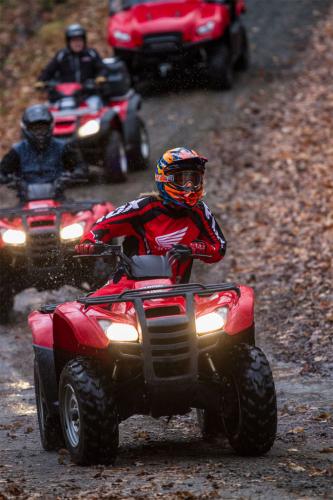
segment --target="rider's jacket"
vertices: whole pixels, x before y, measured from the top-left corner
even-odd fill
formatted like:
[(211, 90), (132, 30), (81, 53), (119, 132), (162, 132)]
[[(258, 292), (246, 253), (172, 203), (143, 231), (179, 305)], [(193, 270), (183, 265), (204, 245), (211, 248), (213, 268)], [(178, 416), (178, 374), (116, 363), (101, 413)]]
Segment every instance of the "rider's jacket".
[[(82, 242), (93, 242), (100, 241), (109, 244), (114, 237), (125, 236), (123, 247), (128, 256), (149, 254), (164, 255), (176, 244), (188, 245), (196, 241), (203, 241), (210, 244), (212, 252), (210, 256), (201, 259), (209, 263), (216, 262), (223, 258), (226, 250), (226, 241), (220, 228), (214, 216), (206, 204), (202, 201), (196, 206), (189, 209), (165, 203), (157, 196), (146, 196), (127, 203), (96, 222), (91, 231), (83, 237)], [(187, 281), (191, 268), (191, 261), (178, 263), (177, 275), (180, 281)]]
[(57, 80), (62, 83), (69, 83), (74, 82), (83, 83), (89, 79), (93, 79), (100, 75), (106, 76), (107, 70), (100, 56), (96, 50), (89, 48), (85, 49), (79, 53), (73, 53), (69, 48), (64, 48), (58, 52), (43, 70), (39, 76), (38, 80), (43, 81)]
[(27, 140), (23, 140), (12, 147), (9, 152), (5, 155), (0, 163), (0, 172), (3, 177), (14, 175), (21, 178), (28, 183), (42, 182), (52, 182), (57, 178), (65, 171), (69, 172), (82, 171), (82, 160), (78, 151), (72, 145), (63, 143), (56, 139), (52, 138), (48, 147), (40, 151), (31, 144)]

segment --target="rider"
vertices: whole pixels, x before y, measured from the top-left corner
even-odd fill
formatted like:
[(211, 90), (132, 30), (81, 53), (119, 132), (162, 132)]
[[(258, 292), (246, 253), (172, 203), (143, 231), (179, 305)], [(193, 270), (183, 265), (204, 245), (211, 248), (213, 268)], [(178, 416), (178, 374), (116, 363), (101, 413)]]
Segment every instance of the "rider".
[(86, 173), (85, 168), (80, 153), (73, 145), (64, 143), (52, 137), (53, 123), (53, 118), (47, 107), (47, 106), (39, 104), (28, 107), (23, 114), (21, 124), (21, 128), (24, 138), (23, 140), (13, 146), (0, 162), (0, 183), (4, 184), (10, 182), (13, 176), (20, 178), (28, 184), (53, 182), (60, 177), (69, 173), (73, 176), (78, 177), (83, 177)]
[(191, 254), (198, 255), (200, 259), (208, 263), (216, 262), (222, 259), (226, 250), (226, 241), (216, 220), (207, 205), (202, 201), (203, 193), (203, 178), (207, 159), (192, 150), (185, 147), (181, 147), (166, 151), (157, 164), (155, 172), (155, 179), (158, 192), (150, 195), (144, 195), (140, 198), (123, 205), (96, 222), (91, 231), (83, 237), (82, 243), (76, 246), (76, 252), (80, 254), (91, 254), (95, 252), (98, 243), (110, 243), (114, 237), (125, 236), (124, 245), (124, 251), (128, 256), (149, 254), (162, 255), (172, 252), (178, 261), (174, 270), (178, 282), (188, 282), (190, 276), (192, 259), (186, 258)]
[(87, 37), (86, 30), (79, 24), (73, 24), (68, 26), (65, 32), (66, 48), (59, 50), (53, 58), (41, 72), (36, 87), (43, 87), (43, 83), (51, 80), (55, 80), (61, 83), (83, 83), (87, 80), (97, 78), (98, 83), (98, 76), (102, 82), (107, 74), (107, 69), (102, 60), (98, 52), (94, 49), (87, 47)]

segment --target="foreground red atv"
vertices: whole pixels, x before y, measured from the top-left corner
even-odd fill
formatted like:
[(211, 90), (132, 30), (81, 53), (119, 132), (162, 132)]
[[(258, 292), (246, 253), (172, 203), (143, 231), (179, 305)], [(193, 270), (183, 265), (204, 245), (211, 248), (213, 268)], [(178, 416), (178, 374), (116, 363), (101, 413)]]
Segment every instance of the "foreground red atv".
[(198, 408), (203, 432), (211, 435), (225, 433), (235, 451), (242, 455), (261, 455), (270, 449), (275, 439), (277, 418), (275, 390), (271, 371), (265, 355), (254, 343), (253, 289), (232, 284), (205, 285), (194, 284), (174, 285), (167, 257), (155, 256), (125, 257), (120, 251), (120, 247), (104, 246), (103, 256), (119, 257), (124, 274), (117, 284), (110, 283), (95, 293), (74, 302), (46, 306), (39, 312), (33, 312), (29, 317), (35, 354), (35, 388), (41, 439), (44, 449), (51, 450), (63, 445), (63, 440), (74, 461), (79, 464), (110, 463), (114, 461), (118, 447), (118, 423), (134, 414), (144, 414), (156, 417), (187, 413), (192, 408)]
[(102, 165), (104, 172), (104, 178), (108, 181), (126, 181), (129, 169), (140, 170), (148, 167), (150, 150), (148, 134), (144, 123), (139, 115), (141, 104), (141, 97), (131, 89), (128, 74), (123, 63), (113, 58), (103, 60), (109, 68), (109, 75), (105, 83), (97, 85), (92, 81), (87, 82), (83, 85), (76, 83), (67, 83), (59, 84), (51, 82), (47, 84), (50, 103), (50, 110), (55, 120), (54, 135), (57, 139), (70, 140), (76, 140), (87, 164)]
[(15, 294), (28, 287), (36, 287), (41, 290), (56, 288), (64, 284), (80, 286), (83, 281), (95, 287), (106, 281), (106, 269), (102, 262), (84, 262), (83, 269), (80, 262), (72, 260), (73, 246), (98, 218), (105, 215), (115, 208), (111, 204), (100, 201), (89, 201), (75, 202), (64, 199), (61, 195), (65, 185), (72, 184), (78, 181), (67, 177), (58, 180), (55, 184), (33, 184), (25, 185), (19, 181), (19, 186), (14, 181), (12, 187), (19, 188), (22, 205), (10, 208), (0, 209), (0, 322), (4, 323), (8, 321), (13, 304)]
[(122, 58), (127, 64), (131, 73), (137, 80), (146, 79), (149, 74), (165, 76), (172, 68), (194, 70), (196, 75), (200, 67), (215, 88), (231, 89), (233, 82), (233, 69), (246, 70), (249, 64), (249, 49), (246, 30), (240, 18), (245, 11), (245, 0), (111, 0), (108, 30), (108, 40), (116, 55)]

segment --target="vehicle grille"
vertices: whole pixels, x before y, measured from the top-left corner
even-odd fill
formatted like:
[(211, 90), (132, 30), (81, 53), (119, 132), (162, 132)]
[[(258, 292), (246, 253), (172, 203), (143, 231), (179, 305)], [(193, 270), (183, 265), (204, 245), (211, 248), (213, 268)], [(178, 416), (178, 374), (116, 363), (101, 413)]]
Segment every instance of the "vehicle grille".
[(54, 226), (55, 225), (55, 221), (53, 220), (39, 220), (35, 221), (32, 221), (30, 224), (31, 229), (32, 227), (36, 228), (34, 227)]
[(143, 49), (148, 52), (158, 53), (165, 52), (176, 52), (182, 49), (182, 33), (158, 33), (144, 36), (143, 41)]
[(188, 329), (189, 325), (187, 316), (181, 315), (168, 317), (167, 321), (163, 318), (159, 318), (148, 320), (147, 324), (153, 367), (156, 377), (163, 378), (167, 378), (186, 375), (190, 368), (191, 352), (191, 337), (194, 333), (189, 333)]
[(165, 316), (177, 315), (180, 314), (180, 310), (178, 306), (165, 306), (163, 307), (155, 307), (147, 309), (145, 311), (146, 318), (151, 318)]
[(29, 253), (33, 264), (38, 265), (42, 267), (49, 267), (55, 260), (58, 254), (58, 237), (56, 232), (46, 231), (41, 232), (31, 233), (29, 235)]

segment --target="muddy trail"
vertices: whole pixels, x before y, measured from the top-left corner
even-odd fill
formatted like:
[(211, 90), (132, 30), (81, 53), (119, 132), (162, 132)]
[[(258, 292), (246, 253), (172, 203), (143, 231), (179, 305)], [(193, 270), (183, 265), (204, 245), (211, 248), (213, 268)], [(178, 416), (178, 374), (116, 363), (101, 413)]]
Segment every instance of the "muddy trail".
[[(0, 327), (0, 392), (1, 396), (0, 425), (0, 498), (155, 498), (178, 499), (207, 498), (331, 498), (333, 494), (333, 407), (332, 380), (327, 369), (325, 375), (301, 372), (301, 359), (290, 360), (280, 354), (271, 324), (282, 311), (270, 312), (275, 303), (265, 293), (265, 288), (275, 285), (272, 277), (265, 281), (257, 274), (255, 283), (251, 271), (239, 273), (232, 253), (238, 246), (246, 253), (246, 239), (234, 241), (238, 214), (234, 213), (229, 221), (222, 217), (221, 223), (230, 245), (228, 254), (222, 263), (208, 268), (196, 265), (193, 279), (211, 282), (240, 278), (247, 284), (256, 286), (257, 298), (256, 324), (258, 344), (263, 347), (272, 364), (277, 388), (279, 415), (278, 437), (272, 450), (267, 456), (258, 458), (240, 458), (222, 441), (206, 443), (201, 439), (194, 412), (182, 417), (156, 420), (146, 417), (134, 417), (122, 423), (119, 457), (114, 467), (79, 467), (71, 464), (67, 452), (45, 453), (40, 445), (32, 380), (32, 353), (30, 335), (24, 317), (18, 314), (8, 327)], [(232, 132), (242, 126), (243, 107), (262, 93), (261, 104), (274, 99), (276, 90), (288, 84), (302, 68), (312, 30), (322, 22), (332, 5), (331, 1), (254, 0), (249, 3), (247, 19), (252, 48), (252, 68), (248, 73), (238, 76), (234, 90), (228, 93), (208, 92), (196, 88), (169, 90), (163, 84), (160, 94), (147, 92), (142, 112), (150, 130), (153, 160), (166, 148), (188, 143), (212, 159), (207, 187), (207, 200), (212, 209), (229, 201), (242, 204), (242, 192), (235, 187), (239, 173), (223, 166), (217, 152), (225, 137), (230, 138)], [(115, 206), (153, 188), (151, 171), (138, 174), (132, 174), (128, 183), (120, 186), (94, 186), (93, 196), (112, 200)], [(91, 197), (91, 190), (83, 186), (70, 193), (78, 199)], [(235, 155), (247, 154), (245, 143), (235, 146)], [(36, 302), (36, 293), (29, 292), (27, 302)], [(226, 197), (215, 187), (225, 185)], [(52, 301), (54, 296), (51, 292), (45, 299)], [(8, 192), (2, 198), (8, 200)]]

